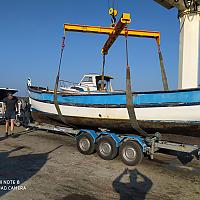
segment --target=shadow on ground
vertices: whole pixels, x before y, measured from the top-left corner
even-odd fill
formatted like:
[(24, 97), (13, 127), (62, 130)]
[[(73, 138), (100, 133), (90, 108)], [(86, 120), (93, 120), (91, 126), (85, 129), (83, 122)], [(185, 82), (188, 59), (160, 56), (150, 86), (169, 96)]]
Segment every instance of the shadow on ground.
[[(151, 189), (153, 184), (151, 180), (147, 177), (141, 173), (136, 169), (132, 170), (126, 169), (113, 181), (113, 188), (120, 196), (120, 200), (144, 200), (146, 196), (146, 195)], [(128, 178), (128, 181), (127, 179), (123, 181), (124, 178)]]
[[(44, 153), (30, 154), (15, 156), (10, 156), (11, 153), (18, 151), (25, 148), (24, 146), (18, 147), (11, 150), (10, 151), (0, 152), (0, 198), (4, 195), (10, 191), (11, 186), (18, 186), (17, 181), (19, 181), (21, 186), (23, 183), (29, 179), (41, 169), (47, 161), (48, 159), (48, 155), (52, 152), (61, 147), (63, 145), (61, 145), (48, 152)], [(10, 183), (6, 183), (7, 180), (15, 180), (15, 184)]]
[(35, 132), (35, 130), (31, 129), (29, 130), (25, 130), (17, 132), (14, 133), (12, 137), (11, 135), (12, 138), (17, 138), (23, 135), (25, 135), (29, 133)]
[(25, 130), (17, 132), (16, 132), (11, 136), (12, 135), (7, 136), (4, 134), (5, 135), (0, 137), (0, 141), (4, 140), (11, 137), (12, 138), (17, 138), (21, 136), (35, 131), (36, 130)]
[(75, 194), (71, 194), (67, 196), (62, 199), (63, 200), (97, 200), (97, 199), (88, 195)]
[(2, 136), (4, 137), (0, 137), (0, 141), (2, 141), (8, 138), (7, 136)]

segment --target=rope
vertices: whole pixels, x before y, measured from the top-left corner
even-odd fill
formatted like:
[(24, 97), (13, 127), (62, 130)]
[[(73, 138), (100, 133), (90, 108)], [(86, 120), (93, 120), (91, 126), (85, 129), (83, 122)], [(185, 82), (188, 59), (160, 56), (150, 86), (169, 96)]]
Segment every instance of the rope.
[(133, 101), (133, 96), (131, 88), (131, 80), (130, 69), (128, 55), (128, 30), (126, 26), (125, 28), (125, 39), (126, 57), (126, 105), (128, 112), (131, 125), (133, 129), (137, 131), (141, 135), (146, 137), (147, 135), (147, 133), (142, 129), (141, 128), (138, 123), (135, 112)]

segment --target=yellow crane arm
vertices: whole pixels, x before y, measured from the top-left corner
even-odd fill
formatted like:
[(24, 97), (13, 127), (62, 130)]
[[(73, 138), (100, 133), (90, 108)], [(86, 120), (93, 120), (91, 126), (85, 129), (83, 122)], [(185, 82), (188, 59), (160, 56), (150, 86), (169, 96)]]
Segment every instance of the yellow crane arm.
[(102, 49), (102, 54), (108, 54), (108, 51), (109, 49), (115, 41), (127, 24), (130, 24), (131, 20), (130, 18), (130, 14), (128, 13), (123, 13), (120, 19), (116, 25), (114, 27), (114, 29), (113, 29), (111, 34), (109, 34), (109, 37), (105, 43)]
[[(113, 27), (109, 27), (93, 26), (86, 25), (70, 24), (64, 24), (64, 31), (77, 32), (93, 33), (98, 34), (108, 34), (108, 35), (112, 34), (114, 29)], [(160, 45), (160, 33), (155, 31), (137, 30), (130, 30), (129, 28), (128, 32), (128, 36), (137, 37), (151, 38), (155, 38), (157, 42), (158, 45)], [(125, 32), (126, 31), (122, 30), (119, 35), (125, 36)]]

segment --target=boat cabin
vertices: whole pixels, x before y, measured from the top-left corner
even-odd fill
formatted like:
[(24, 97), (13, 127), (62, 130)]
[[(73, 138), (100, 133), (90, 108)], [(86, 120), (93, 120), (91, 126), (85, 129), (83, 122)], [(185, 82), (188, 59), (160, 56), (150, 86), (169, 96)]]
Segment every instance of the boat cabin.
[(9, 88), (0, 88), (0, 101), (2, 101), (7, 95), (9, 93), (16, 94), (14, 93), (18, 92), (18, 90)]
[[(62, 91), (67, 92), (73, 92), (71, 93), (78, 92), (89, 92), (100, 91), (102, 79), (102, 75), (96, 74), (85, 74), (81, 80), (78, 84), (73, 84), (72, 86), (66, 87), (64, 84), (64, 82), (67, 83), (65, 82), (67, 81), (62, 81), (60, 88)], [(112, 77), (104, 75), (104, 90), (102, 91), (109, 92), (113, 92), (113, 90), (111, 82)]]

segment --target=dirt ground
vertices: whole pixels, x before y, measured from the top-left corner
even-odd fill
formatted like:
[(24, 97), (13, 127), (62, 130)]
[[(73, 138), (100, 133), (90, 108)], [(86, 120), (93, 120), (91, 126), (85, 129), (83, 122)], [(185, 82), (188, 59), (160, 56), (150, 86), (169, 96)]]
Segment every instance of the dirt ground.
[(0, 125), (0, 199), (5, 200), (71, 200), (109, 200), (113, 199), (128, 200), (137, 200), (141, 199), (162, 200), (178, 199), (187, 200), (200, 200), (200, 161), (194, 160), (187, 166), (183, 166), (176, 157), (164, 154), (158, 154), (152, 162), (145, 158), (141, 164), (136, 167), (128, 167), (121, 162), (119, 157), (111, 161), (106, 161), (101, 159), (95, 154), (87, 156), (80, 154), (76, 148), (76, 143), (74, 139), (67, 136), (60, 135), (42, 131), (25, 131), (24, 128), (16, 128), (14, 137), (4, 138), (4, 126)]

